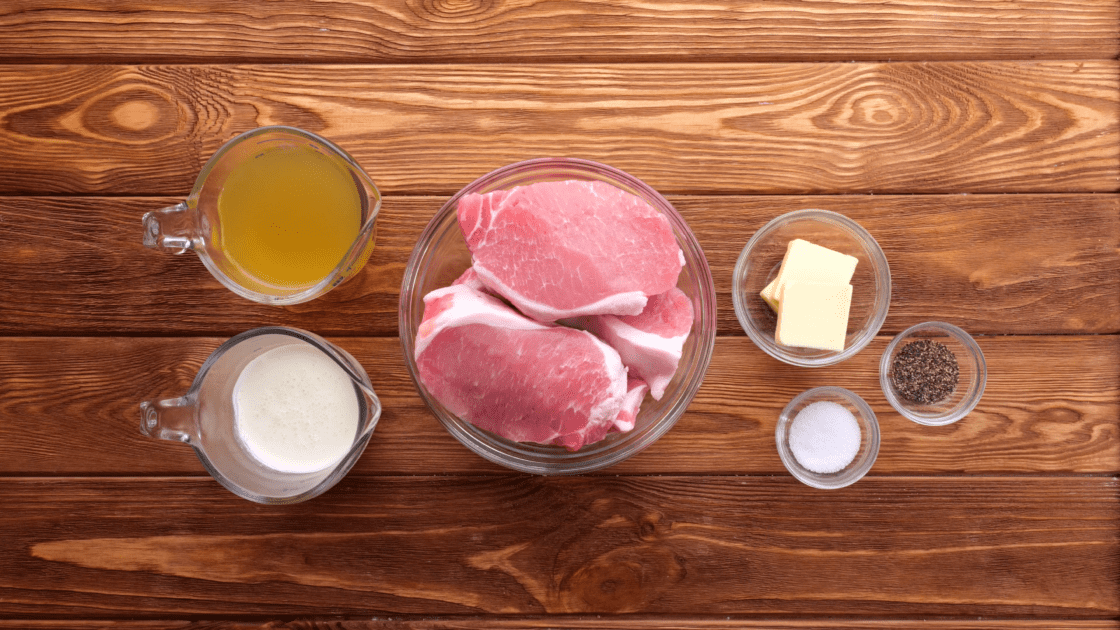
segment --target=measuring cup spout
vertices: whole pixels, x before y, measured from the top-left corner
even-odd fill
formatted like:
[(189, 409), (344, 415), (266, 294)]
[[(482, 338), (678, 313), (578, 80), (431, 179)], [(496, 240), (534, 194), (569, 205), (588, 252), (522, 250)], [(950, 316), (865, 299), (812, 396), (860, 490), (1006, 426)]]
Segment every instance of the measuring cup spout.
[(196, 211), (185, 202), (147, 213), (142, 218), (144, 231), (143, 244), (150, 248), (180, 254), (192, 248), (193, 238), (197, 230)]
[(144, 402), (140, 404), (141, 416), (140, 429), (141, 433), (152, 438), (183, 442), (189, 444), (197, 439), (197, 401), (191, 396), (178, 398)]
[(382, 410), (381, 404), (373, 389), (359, 380), (353, 380), (363, 394), (369, 407), (369, 420), (361, 434), (365, 435), (372, 433), (380, 417)]
[(355, 386), (362, 394), (369, 408), (369, 420), (361, 434), (366, 435), (372, 432), (382, 412), (382, 407), (380, 401), (360, 364), (350, 355), (328, 343), (324, 340), (312, 334), (301, 331), (308, 336), (308, 341), (313, 341), (321, 350), (333, 358), (338, 365), (345, 371)]

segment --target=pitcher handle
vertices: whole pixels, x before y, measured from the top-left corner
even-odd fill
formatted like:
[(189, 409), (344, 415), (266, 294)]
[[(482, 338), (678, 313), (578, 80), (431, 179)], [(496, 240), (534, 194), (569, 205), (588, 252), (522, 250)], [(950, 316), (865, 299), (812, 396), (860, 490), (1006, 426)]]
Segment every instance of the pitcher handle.
[(185, 202), (147, 213), (142, 218), (144, 231), (143, 244), (147, 247), (163, 251), (169, 251), (176, 254), (182, 254), (193, 246), (193, 239), (197, 230), (196, 211)]
[(152, 438), (183, 442), (189, 444), (195, 440), (197, 428), (196, 416), (197, 408), (196, 400), (188, 396), (179, 398), (154, 401), (146, 401), (140, 404), (141, 415), (140, 430), (142, 434)]

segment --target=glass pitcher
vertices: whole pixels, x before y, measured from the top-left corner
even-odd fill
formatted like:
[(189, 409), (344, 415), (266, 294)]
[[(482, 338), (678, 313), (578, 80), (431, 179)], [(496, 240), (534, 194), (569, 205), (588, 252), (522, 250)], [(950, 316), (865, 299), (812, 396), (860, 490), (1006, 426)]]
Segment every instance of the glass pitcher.
[(266, 126), (242, 134), (224, 144), (203, 167), (188, 198), (182, 203), (143, 215), (143, 244), (149, 248), (177, 254), (194, 249), (210, 273), (230, 290), (251, 300), (274, 305), (296, 304), (312, 300), (356, 274), (370, 257), (375, 239), (375, 221), (381, 205), (381, 194), (367, 175), (345, 151), (313, 133), (290, 127)]
[[(152, 438), (183, 442), (192, 446), (208, 473), (229, 490), (246, 499), (265, 504), (290, 504), (310, 499), (328, 490), (348, 472), (363, 452), (381, 414), (381, 406), (365, 371), (351, 355), (314, 334), (298, 329), (282, 327), (263, 327), (242, 333), (226, 341), (204, 362), (189, 391), (181, 398), (141, 402), (141, 433)], [(352, 382), (358, 410), (357, 430), (349, 449), (335, 464), (308, 472), (285, 472), (263, 464), (238, 435), (235, 419), (235, 388), (243, 372), (252, 361), (265, 353), (286, 346), (310, 347), (326, 356), (341, 368)]]

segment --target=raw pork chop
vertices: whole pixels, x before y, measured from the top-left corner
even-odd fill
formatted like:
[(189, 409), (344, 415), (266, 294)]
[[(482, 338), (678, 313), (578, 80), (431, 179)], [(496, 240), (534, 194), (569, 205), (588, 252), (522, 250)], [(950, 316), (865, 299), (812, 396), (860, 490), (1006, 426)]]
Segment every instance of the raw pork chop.
[(493, 295), (489, 288), (484, 285), (472, 267), (461, 274), (451, 285), (463, 285), (484, 293)]
[(546, 322), (568, 317), (601, 314), (636, 315), (642, 311), (649, 296), (660, 294), (675, 286), (684, 259), (667, 218), (638, 197), (605, 182), (572, 181), (542, 182), (505, 191), (463, 195), (457, 209), (459, 223), (473, 257), (473, 268), (482, 282), (530, 317)]
[[(612, 424), (602, 426), (598, 429), (588, 434), (585, 439), (585, 444), (591, 444), (597, 442), (610, 433), (619, 433), (631, 431), (635, 427), (637, 415), (645, 395), (649, 390), (648, 384), (638, 379), (630, 378), (627, 381), (627, 391), (622, 403), (622, 407)], [(563, 440), (556, 440), (554, 445), (564, 445)]]
[(452, 413), (478, 427), (519, 442), (558, 443), (573, 451), (601, 438), (614, 423), (626, 394), (626, 371), (616, 351), (586, 332), (532, 321), (497, 300), (463, 285), (454, 285), (425, 295), (425, 313), (416, 338), (415, 355), (420, 381)]
[(639, 377), (649, 384), (651, 394), (655, 400), (660, 400), (677, 369), (684, 345), (693, 324), (693, 308), (690, 300), (681, 290), (674, 288), (666, 293), (651, 297), (644, 311), (636, 316), (620, 316), (606, 315), (578, 318), (573, 323), (593, 333), (616, 349), (632, 375)]
[(614, 422), (614, 429), (620, 432), (628, 432), (634, 428), (638, 412), (645, 395), (649, 390), (648, 384), (637, 378), (629, 377), (627, 383), (627, 391), (623, 403), (622, 408)]

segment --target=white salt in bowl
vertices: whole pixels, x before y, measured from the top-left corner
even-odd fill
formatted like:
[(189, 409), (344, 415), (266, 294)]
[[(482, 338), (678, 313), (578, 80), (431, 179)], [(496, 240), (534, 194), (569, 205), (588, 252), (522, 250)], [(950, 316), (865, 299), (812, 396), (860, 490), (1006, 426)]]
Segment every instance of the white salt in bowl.
[[(757, 231), (742, 250), (733, 272), (732, 297), (736, 315), (742, 327), (756, 346), (775, 358), (789, 364), (805, 367), (820, 367), (839, 363), (857, 354), (876, 336), (887, 316), (891, 293), (891, 275), (886, 257), (875, 239), (860, 225), (843, 215), (825, 210), (807, 209), (788, 213), (775, 218)], [(759, 294), (777, 275), (789, 241), (799, 238), (857, 258), (858, 262), (852, 279), (853, 291), (844, 351), (835, 351), (783, 346), (775, 340), (777, 315)]]
[[(579, 474), (600, 470), (627, 459), (654, 443), (679, 420), (700, 386), (711, 359), (716, 330), (716, 300), (713, 279), (703, 251), (684, 219), (664, 197), (635, 177), (617, 169), (591, 161), (566, 158), (542, 158), (512, 164), (490, 172), (453, 195), (432, 218), (416, 244), (405, 271), (400, 297), (399, 318), (400, 336), (406, 363), (422, 398), (451, 435), (475, 453), (491, 461), (518, 471), (543, 475)], [(685, 344), (678, 369), (660, 402), (646, 396), (633, 431), (613, 434), (574, 453), (563, 447), (515, 442), (476, 427), (449, 412), (420, 382), (415, 364), (414, 343), (424, 310), (423, 297), (430, 291), (450, 285), (471, 263), (471, 256), (458, 225), (456, 212), (459, 199), (467, 193), (486, 193), (541, 182), (573, 179), (605, 182), (640, 197), (668, 218), (686, 262), (676, 285), (692, 300), (695, 316), (694, 326)]]
[[(801, 482), (818, 489), (839, 489), (855, 483), (870, 470), (877, 456), (880, 443), (880, 430), (875, 414), (867, 403), (858, 395), (846, 389), (837, 387), (818, 387), (804, 392), (793, 399), (781, 413), (776, 430), (776, 442), (780, 459), (788, 471)], [(790, 445), (790, 428), (793, 421), (802, 410), (814, 403), (822, 401), (837, 403), (853, 414), (860, 428), (860, 446), (853, 460), (840, 471), (829, 473), (818, 473), (802, 465), (795, 456)]]
[[(880, 383), (885, 396), (891, 406), (906, 418), (916, 423), (929, 426), (941, 426), (954, 423), (968, 415), (979, 403), (986, 385), (986, 363), (980, 347), (968, 333), (959, 327), (943, 322), (932, 321), (915, 325), (905, 330), (894, 338), (885, 350), (880, 360)], [(945, 399), (936, 403), (922, 404), (909, 401), (895, 390), (891, 377), (891, 369), (896, 356), (908, 343), (920, 339), (928, 339), (945, 345), (956, 357), (959, 369), (959, 379), (956, 389)]]

